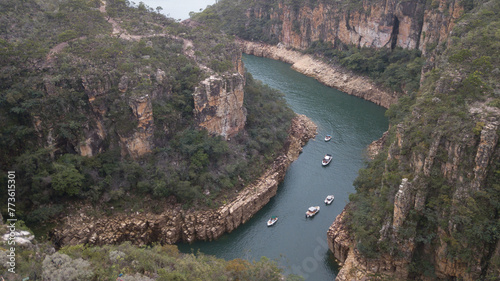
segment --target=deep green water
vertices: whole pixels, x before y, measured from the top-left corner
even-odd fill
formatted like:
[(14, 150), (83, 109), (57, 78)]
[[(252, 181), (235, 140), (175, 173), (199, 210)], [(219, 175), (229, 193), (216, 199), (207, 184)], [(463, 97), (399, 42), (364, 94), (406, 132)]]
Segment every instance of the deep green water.
[[(225, 235), (216, 241), (179, 245), (180, 250), (184, 252), (198, 251), (226, 259), (242, 258), (250, 260), (258, 260), (262, 256), (277, 260), (288, 272), (302, 275), (308, 280), (333, 280), (338, 272), (338, 268), (326, 243), (326, 234), (329, 227), (348, 201), (348, 195), (356, 191), (352, 185), (358, 171), (364, 164), (366, 146), (380, 137), (388, 127), (388, 120), (384, 116), (385, 109), (372, 103), (327, 87), (313, 79), (292, 70), (288, 64), (268, 59), (245, 55), (244, 62), (247, 69), (255, 78), (283, 92), (292, 109), (297, 113), (306, 115), (318, 125), (318, 136), (307, 144), (298, 160), (293, 163), (288, 170), (284, 182), (280, 185), (276, 196), (248, 222), (229, 234)], [(311, 219), (305, 219), (305, 213), (308, 206), (321, 206), (320, 213)], [(333, 154), (333, 160), (328, 167), (321, 167), (321, 160), (325, 153)], [(267, 218), (274, 215), (279, 216), (279, 221), (272, 227), (266, 227)], [(335, 194), (335, 201), (326, 207), (323, 201), (328, 194)], [(324, 142), (324, 137), (327, 133), (333, 136), (331, 142)]]

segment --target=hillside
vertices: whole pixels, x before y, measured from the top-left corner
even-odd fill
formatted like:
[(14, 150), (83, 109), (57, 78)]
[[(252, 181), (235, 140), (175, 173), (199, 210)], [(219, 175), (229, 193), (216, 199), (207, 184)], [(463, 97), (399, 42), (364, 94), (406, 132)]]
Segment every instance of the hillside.
[[(18, 216), (30, 225), (51, 221), (68, 212), (67, 206), (83, 203), (111, 207), (118, 212), (122, 210), (161, 212), (165, 204), (180, 204), (186, 207), (216, 208), (263, 172), (275, 160), (271, 156), (283, 147), (293, 115), (280, 94), (246, 77), (241, 60), (241, 52), (230, 36), (218, 34), (203, 27), (189, 27), (167, 18), (141, 3), (136, 7), (123, 0), (100, 1), (75, 0), (59, 1), (29, 1), (2, 1), (0, 8), (0, 117), (3, 125), (0, 130), (2, 182), (7, 178), (7, 170), (15, 170), (19, 181), (17, 189)], [(154, 200), (153, 205), (137, 198)], [(1, 200), (6, 200), (6, 194), (1, 194)]]
[(276, 280), (297, 280), (296, 276), (285, 276), (276, 263), (265, 258), (255, 262), (241, 260), (223, 261), (210, 256), (180, 254), (174, 246), (158, 246), (182, 241), (211, 240), (245, 222), (274, 196), (287, 168), (298, 155), (303, 145), (315, 134), (315, 125), (304, 116), (296, 116), (287, 105), (282, 94), (256, 81), (244, 71), (240, 48), (231, 37), (202, 26), (188, 26), (166, 17), (141, 2), (137, 5), (127, 0), (25, 0), (9, 0), (0, 2), (0, 179), (5, 185), (14, 175), (15, 191), (0, 194), (0, 201), (16, 204), (2, 204), (0, 234), (12, 233), (2, 219), (16, 219), (15, 228), (36, 234), (33, 243), (3, 244), (0, 248), (0, 274), (8, 281), (28, 277), (35, 280), (115, 280), (122, 273), (121, 280), (197, 280), (207, 278), (221, 280), (255, 279)]
[(500, 274), (500, 200), (500, 151), (498, 146), (500, 119), (500, 43), (499, 24), (500, 7), (498, 1), (320, 1), (284, 1), (223, 1), (193, 18), (220, 28), (243, 39), (260, 41), (314, 55), (335, 68), (348, 69), (371, 78), (376, 82), (398, 93), (399, 100), (389, 108), (390, 128), (388, 134), (377, 143), (382, 144), (379, 154), (361, 170), (355, 184), (357, 193), (351, 195), (349, 205), (328, 231), (329, 246), (343, 266), (336, 280), (348, 280), (364, 278), (410, 280), (460, 279), (469, 280), (496, 280)]

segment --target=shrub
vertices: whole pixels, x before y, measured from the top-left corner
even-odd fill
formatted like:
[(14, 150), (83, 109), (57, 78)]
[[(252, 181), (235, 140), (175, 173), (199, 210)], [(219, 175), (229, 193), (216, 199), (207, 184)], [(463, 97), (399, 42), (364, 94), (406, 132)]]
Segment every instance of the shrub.
[(43, 262), (43, 271), (42, 275), (44, 280), (65, 281), (70, 281), (89, 280), (93, 273), (90, 269), (90, 263), (82, 259), (73, 260), (69, 256), (65, 254), (55, 253), (55, 254), (46, 256)]
[(61, 194), (66, 194), (71, 196), (80, 194), (83, 180), (84, 180), (84, 177), (73, 165), (69, 164), (64, 165), (62, 164), (54, 163), (53, 165), (56, 172), (52, 177), (52, 185), (53, 189), (57, 191)]

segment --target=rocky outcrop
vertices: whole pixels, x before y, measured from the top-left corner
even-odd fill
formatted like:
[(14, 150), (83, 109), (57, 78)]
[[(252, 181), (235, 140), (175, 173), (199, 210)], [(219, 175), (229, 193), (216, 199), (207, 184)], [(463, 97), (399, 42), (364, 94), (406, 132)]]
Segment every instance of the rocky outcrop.
[(414, 49), (426, 50), (429, 44), (446, 42), (449, 33), (453, 27), (457, 18), (464, 12), (459, 0), (449, 0), (427, 1), (423, 0), (413, 1), (384, 0), (372, 1), (344, 1), (316, 2), (310, 1), (295, 3), (280, 1), (271, 9), (264, 8), (262, 3), (253, 5), (248, 9), (246, 14), (249, 21), (268, 19), (269, 23), (265, 28), (264, 32), (288, 46), (298, 49), (307, 49), (312, 42), (320, 40), (327, 41), (337, 45), (337, 41), (347, 44), (361, 47), (388, 48), (400, 47)]
[(193, 210), (183, 210), (181, 205), (175, 204), (166, 209), (160, 214), (145, 213), (125, 214), (119, 214), (108, 217), (94, 217), (81, 213), (77, 215), (70, 215), (65, 218), (63, 226), (53, 231), (52, 238), (57, 245), (94, 244), (98, 245), (119, 243), (123, 241), (129, 241), (141, 245), (157, 242), (170, 244), (178, 242), (192, 242), (196, 240), (211, 240), (216, 239), (226, 232), (230, 232), (246, 222), (258, 211), (276, 194), (279, 183), (283, 180), (288, 167), (297, 157), (308, 140), (316, 135), (316, 125), (306, 117), (301, 114), (293, 119), (289, 133), (289, 137), (285, 145), (285, 151), (278, 156), (273, 164), (261, 177), (238, 193), (238, 195), (228, 203), (214, 210), (197, 211)]
[[(67, 151), (90, 157), (119, 146), (122, 157), (129, 156), (136, 160), (152, 151), (159, 140), (153, 140), (155, 131), (168, 131), (167, 126), (155, 127), (153, 108), (154, 103), (162, 104), (170, 100), (172, 93), (171, 75), (159, 65), (155, 70), (149, 62), (153, 56), (149, 54), (142, 54), (140, 63), (134, 64), (134, 72), (125, 72), (118, 70), (116, 64), (109, 65), (104, 69), (97, 69), (92, 62), (79, 57), (81, 67), (89, 67), (81, 77), (71, 77), (71, 81), (61, 80), (57, 72), (58, 55), (73, 42), (86, 39), (85, 36), (55, 45), (48, 53), (42, 66), (47, 70), (43, 80), (43, 89), (49, 96), (66, 95), (68, 91), (84, 92), (88, 99), (79, 101), (77, 106), (65, 104), (63, 110), (77, 112), (79, 116), (78, 125), (72, 124), (70, 130), (64, 129), (62, 133), (54, 129), (56, 123), (63, 123), (68, 118), (61, 113), (60, 120), (48, 120), (39, 114), (33, 117), (32, 122), (41, 146), (52, 149), (52, 154), (59, 150), (63, 153)], [(220, 51), (218, 59), (224, 58), (231, 61), (232, 67), (223, 73), (219, 73), (201, 63), (207, 57), (195, 55), (196, 47), (191, 40), (166, 33), (158, 33), (142, 35), (129, 34), (126, 28), (120, 26), (121, 21), (106, 14), (107, 5), (104, 0), (100, 5), (99, 11), (104, 14), (113, 29), (112, 34), (126, 41), (136, 41), (145, 40), (145, 48), (153, 48), (154, 38), (166, 38), (182, 45), (182, 54), (201, 70), (200, 80), (209, 75), (207, 79), (200, 81), (194, 95), (194, 113), (198, 127), (207, 129), (210, 133), (221, 135), (226, 139), (243, 129), (246, 121), (246, 111), (243, 106), (244, 92), (244, 68), (241, 51), (236, 44), (227, 42), (226, 50)]]
[[(428, 263), (433, 265), (433, 273), (439, 278), (457, 278), (467, 280), (479, 280), (486, 275), (488, 271), (498, 271), (498, 267), (490, 266), (498, 256), (498, 242), (482, 245), (473, 258), (466, 261), (456, 258), (450, 258), (450, 252), (455, 246), (449, 242), (458, 243), (455, 237), (466, 228), (471, 227), (461, 221), (474, 214), (473, 208), (477, 208), (475, 200), (478, 193), (484, 193), (487, 185), (487, 172), (493, 161), (498, 161), (498, 146), (500, 122), (500, 110), (477, 103), (470, 108), (470, 118), (476, 125), (476, 137), (469, 130), (462, 130), (453, 136), (445, 136), (439, 128), (430, 136), (431, 140), (426, 150), (414, 150), (411, 154), (405, 155), (401, 151), (407, 151), (411, 141), (408, 137), (415, 128), (399, 125), (391, 132), (395, 137), (386, 139), (385, 146), (389, 147), (388, 160), (397, 160), (400, 166), (409, 166), (412, 172), (412, 179), (403, 178), (394, 196), (394, 210), (392, 215), (386, 218), (380, 230), (379, 242), (388, 240), (395, 249), (387, 253), (383, 253), (375, 260), (364, 257), (356, 247), (344, 218), (349, 215), (349, 206), (337, 218), (328, 231), (328, 240), (330, 249), (343, 266), (338, 275), (336, 280), (356, 280), (375, 275), (391, 279), (406, 280), (410, 278), (410, 265), (414, 259), (424, 253)], [(423, 216), (424, 212), (433, 212), (435, 207), (429, 207), (430, 202), (441, 202), (447, 206), (438, 206), (442, 209), (437, 217), (443, 222), (435, 228), (435, 235), (424, 234), (417, 240), (415, 236), (419, 233), (418, 225), (409, 218), (410, 212)], [(432, 181), (442, 177), (447, 181), (439, 186), (433, 186)], [(430, 240), (422, 243), (423, 236)], [(471, 241), (463, 241), (459, 243), (476, 243)], [(387, 139), (393, 139), (392, 143), (387, 143)], [(478, 205), (486, 202), (477, 201)], [(434, 199), (439, 195), (439, 200)]]
[(129, 155), (136, 159), (145, 154), (151, 152), (153, 147), (152, 140), (154, 129), (153, 110), (150, 96), (147, 94), (143, 96), (129, 98), (129, 106), (132, 110), (134, 116), (137, 121), (137, 125), (130, 136), (125, 136), (119, 135), (122, 151), (122, 155)]
[(244, 128), (246, 120), (246, 110), (243, 105), (244, 95), (244, 77), (238, 72), (233, 74), (226, 74), (221, 76), (217, 75), (213, 75), (204, 80), (200, 84), (195, 90), (193, 95), (195, 108), (194, 111), (199, 126), (205, 128), (210, 133), (220, 135), (227, 139), (237, 133)]
[(239, 40), (239, 42), (242, 47), (244, 53), (253, 55), (282, 61), (292, 64), (292, 68), (299, 72), (316, 79), (327, 86), (335, 88), (347, 93), (370, 101), (376, 104), (387, 108), (392, 104), (396, 102), (398, 97), (397, 93), (384, 90), (376, 85), (369, 78), (355, 74), (350, 71), (346, 70), (339, 66), (333, 66), (307, 55), (286, 48), (282, 45), (274, 46), (262, 43)]
[(348, 204), (344, 209), (336, 218), (333, 224), (329, 228), (327, 234), (329, 239), (327, 240), (329, 248), (341, 266), (346, 262), (352, 243), (347, 229), (346, 220), (347, 209), (350, 208)]

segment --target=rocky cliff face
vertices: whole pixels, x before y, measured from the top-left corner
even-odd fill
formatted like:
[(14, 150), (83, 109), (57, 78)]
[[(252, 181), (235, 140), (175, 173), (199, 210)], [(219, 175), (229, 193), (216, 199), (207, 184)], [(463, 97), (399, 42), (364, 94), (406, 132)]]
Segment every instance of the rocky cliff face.
[[(85, 100), (86, 104), (79, 109), (86, 119), (82, 124), (83, 128), (80, 142), (70, 138), (70, 144), (61, 144), (54, 140), (53, 123), (61, 120), (44, 120), (39, 116), (33, 116), (33, 125), (39, 138), (40, 144), (56, 151), (63, 145), (69, 146), (82, 156), (94, 156), (110, 148), (109, 143), (116, 139), (121, 151), (122, 156), (130, 155), (134, 160), (152, 151), (154, 147), (153, 135), (155, 131), (164, 129), (155, 127), (153, 107), (154, 103), (168, 98), (171, 94), (171, 90), (167, 83), (164, 70), (158, 69), (154, 73), (148, 67), (138, 70), (140, 76), (132, 78), (125, 75), (120, 77), (110, 74), (99, 77), (91, 74), (71, 82), (86, 94)], [(200, 82), (193, 95), (195, 108), (194, 114), (199, 127), (207, 129), (211, 133), (227, 138), (243, 129), (246, 121), (246, 111), (243, 106), (244, 92), (244, 69), (241, 57), (241, 50), (233, 53), (233, 69), (223, 74), (219, 74), (205, 66), (199, 66), (210, 77)], [(61, 81), (53, 81), (52, 77), (48, 76), (43, 86), (48, 95), (56, 96), (65, 90), (54, 85)], [(54, 71), (51, 61), (55, 55), (53, 50), (45, 66), (49, 71)], [(141, 89), (140, 81), (149, 84), (148, 90)], [(56, 47), (59, 52), (69, 45), (67, 43)], [(110, 133), (109, 128), (110, 124), (117, 128), (116, 132)], [(110, 108), (119, 102), (119, 108)], [(150, 41), (148, 45), (153, 46)]]
[(265, 28), (265, 32), (272, 35), (287, 46), (299, 49), (307, 49), (311, 42), (319, 40), (329, 41), (335, 44), (337, 40), (345, 44), (351, 44), (362, 47), (387, 48), (401, 47), (425, 51), (429, 44), (439, 44), (446, 41), (457, 19), (464, 11), (459, 1), (454, 0), (426, 1), (404, 1), (392, 0), (370, 1), (351, 1), (346, 0), (331, 2), (321, 1), (317, 2), (307, 1), (299, 3), (292, 3), (284, 1), (279, 1), (277, 7), (267, 10), (260, 4), (253, 4), (247, 11), (247, 16), (250, 20), (257, 19), (268, 19), (270, 24)]
[(243, 129), (246, 121), (246, 111), (243, 105), (244, 95), (244, 77), (239, 73), (235, 73), (221, 76), (211, 76), (200, 83), (193, 94), (195, 107), (194, 112), (199, 126), (207, 129), (209, 133), (220, 135), (227, 139)]
[[(445, 279), (453, 277), (468, 280), (478, 280), (487, 275), (486, 271), (497, 272), (498, 268), (494, 261), (498, 254), (495, 250), (498, 246), (498, 242), (480, 243), (473, 259), (465, 261), (458, 258), (450, 258), (450, 253), (456, 245), (450, 244), (450, 240), (456, 242), (457, 233), (473, 226), (460, 221), (474, 216), (473, 212), (479, 211), (468, 200), (480, 200), (476, 197), (478, 193), (486, 193), (488, 188), (487, 171), (494, 161), (499, 161), (498, 148), (500, 110), (486, 107), (481, 109), (476, 108), (471, 110), (475, 120), (485, 124), (476, 138), (467, 132), (457, 132), (456, 140), (450, 140), (437, 130), (427, 151), (415, 152), (408, 156), (400, 155), (405, 149), (404, 141), (411, 132), (399, 130), (398, 135), (389, 146), (390, 152), (388, 157), (397, 160), (401, 166), (407, 161), (413, 172), (412, 181), (404, 177), (393, 199), (393, 215), (386, 218), (381, 227), (379, 241), (390, 241), (397, 246), (400, 252), (391, 254), (385, 253), (375, 259), (367, 259), (356, 248), (345, 219), (349, 212), (349, 206), (335, 220), (328, 232), (329, 247), (343, 266), (336, 280), (351, 280), (374, 274), (403, 280), (411, 279), (414, 273), (410, 273), (410, 264), (423, 255), (434, 265), (434, 276)], [(443, 206), (438, 216), (446, 223), (433, 229), (434, 233), (429, 239), (437, 241), (435, 245), (424, 242), (417, 224), (411, 223), (415, 218), (415, 213), (422, 214), (431, 211), (430, 202), (435, 202), (433, 198), (438, 195), (432, 193), (440, 194)], [(442, 191), (435, 191), (432, 181), (440, 177), (446, 178), (445, 182), (453, 187), (443, 195), (442, 189), (450, 187), (438, 186)], [(437, 175), (438, 170), (441, 174)]]
[[(359, 280), (373, 276), (397, 280), (496, 280), (500, 274), (499, 242), (497, 229), (499, 209), (496, 201), (499, 196), (498, 176), (500, 156), (498, 141), (500, 137), (500, 109), (492, 101), (498, 88), (498, 71), (477, 76), (478, 84), (473, 87), (468, 87), (470, 79), (478, 73), (471, 62), (491, 53), (486, 46), (492, 42), (477, 43), (473, 39), (475, 32), (484, 32), (485, 27), (497, 21), (484, 16), (488, 13), (494, 14), (500, 6), (492, 1), (484, 1), (461, 20), (451, 32), (442, 25), (442, 18), (437, 17), (438, 12), (448, 8), (448, 17), (459, 10), (451, 7), (457, 3), (435, 3), (435, 12), (425, 11), (424, 18), (435, 18), (431, 21), (424, 20), (423, 29), (430, 28), (435, 29), (431, 39), (425, 44), (448, 42), (448, 47), (440, 51), (440, 56), (428, 56), (429, 73), (423, 78), (419, 92), (411, 105), (406, 107), (407, 113), (406, 118), (394, 117), (389, 131), (383, 139), (373, 145), (376, 165), (368, 166), (367, 171), (373, 173), (371, 179), (361, 172), (357, 187), (359, 197), (354, 197), (341, 215), (337, 217), (328, 232), (329, 247), (343, 266), (336, 280)], [(460, 51), (471, 54), (474, 58), (469, 61), (461, 58), (453, 60)], [(373, 247), (367, 249), (361, 238), (371, 239)], [(366, 225), (360, 228), (358, 218), (367, 218)], [(368, 216), (363, 215), (362, 208), (369, 208)], [(421, 43), (430, 38), (421, 36)], [(371, 231), (370, 235), (364, 235), (362, 231)], [(367, 183), (376, 178), (376, 184)], [(397, 109), (405, 108), (398, 103)], [(480, 24), (473, 27), (473, 21)], [(498, 64), (498, 56), (493, 61)]]
[(366, 77), (361, 76), (353, 73), (340, 67), (336, 67), (304, 54), (286, 48), (282, 45), (276, 46), (272, 46), (267, 44), (240, 40), (239, 41), (244, 53), (283, 61), (292, 64), (293, 69), (308, 76), (313, 77), (322, 83), (328, 86), (333, 87), (347, 93), (370, 101), (387, 108), (396, 102), (398, 97), (397, 93), (382, 89)]
[(277, 157), (273, 165), (258, 179), (238, 193), (238, 195), (227, 204), (222, 206), (215, 210), (198, 211), (188, 210), (183, 210), (181, 205), (172, 205), (166, 209), (159, 215), (146, 213), (128, 215), (121, 213), (115, 216), (97, 218), (88, 216), (84, 213), (69, 216), (65, 218), (64, 226), (53, 231), (52, 238), (58, 246), (81, 244), (94, 244), (98, 245), (119, 243), (123, 241), (131, 241), (136, 244), (143, 245), (155, 242), (172, 244), (178, 242), (192, 242), (196, 240), (213, 240), (225, 233), (232, 231), (242, 224), (246, 222), (276, 194), (279, 183), (283, 180), (287, 169), (291, 162), (297, 159), (302, 147), (308, 140), (316, 135), (316, 125), (305, 116), (300, 115), (293, 119), (289, 135), (283, 153)]

